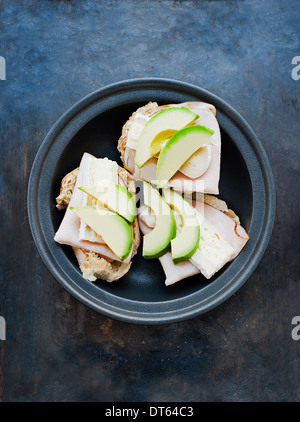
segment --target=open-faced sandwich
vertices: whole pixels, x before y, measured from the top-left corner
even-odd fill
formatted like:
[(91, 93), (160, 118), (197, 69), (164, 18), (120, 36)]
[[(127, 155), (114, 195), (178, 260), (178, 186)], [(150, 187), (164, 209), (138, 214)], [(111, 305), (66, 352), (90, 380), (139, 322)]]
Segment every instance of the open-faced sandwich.
[(214, 106), (203, 102), (187, 102), (179, 104), (172, 104), (159, 106), (156, 102), (151, 102), (136, 110), (123, 126), (122, 134), (118, 143), (118, 147), (124, 166), (132, 175), (133, 179), (151, 182), (158, 187), (169, 187), (186, 192), (200, 192), (214, 194), (219, 194), (219, 188), (221, 147), (221, 136)]
[(81, 159), (80, 166), (65, 176), (62, 181), (59, 195), (56, 200), (58, 210), (67, 209), (58, 230), (55, 235), (55, 241), (61, 244), (70, 245), (74, 251), (81, 271), (84, 278), (93, 281), (99, 278), (110, 282), (119, 279), (129, 271), (133, 257), (136, 253), (140, 242), (140, 234), (135, 203), (136, 195), (135, 184), (127, 171), (120, 167), (117, 163), (106, 158), (96, 158), (86, 152)]
[(168, 188), (164, 188), (162, 194), (148, 183), (144, 181), (144, 203), (139, 210), (139, 224), (143, 235), (143, 256), (147, 259), (159, 258), (166, 276), (165, 283), (168, 286), (193, 275), (201, 273), (205, 277), (209, 279), (223, 267), (237, 256), (250, 238), (240, 223), (238, 216), (228, 208), (225, 202), (211, 195), (197, 195), (196, 201), (191, 195), (183, 195)]

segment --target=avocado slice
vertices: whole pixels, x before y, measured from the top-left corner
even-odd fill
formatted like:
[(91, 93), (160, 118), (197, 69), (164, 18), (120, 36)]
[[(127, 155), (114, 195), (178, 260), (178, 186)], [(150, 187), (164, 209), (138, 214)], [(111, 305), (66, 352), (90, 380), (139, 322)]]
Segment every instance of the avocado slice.
[(158, 258), (165, 254), (170, 248), (170, 242), (176, 235), (176, 224), (174, 216), (171, 209), (159, 192), (148, 183), (143, 181), (144, 200), (144, 204), (151, 208), (154, 212), (156, 217), (156, 223), (154, 229), (148, 234), (143, 237), (143, 257), (146, 259), (151, 259)]
[(181, 217), (183, 225), (182, 229), (178, 232), (176, 237), (171, 242), (171, 247), (172, 259), (175, 265), (176, 264), (186, 261), (195, 253), (199, 245), (200, 237), (200, 226), (197, 218), (195, 209), (179, 194), (169, 189), (163, 189), (163, 194), (166, 201)]
[(109, 183), (103, 183), (96, 185), (90, 185), (79, 187), (79, 189), (91, 196), (97, 200), (103, 205), (122, 216), (124, 218), (131, 223), (135, 220), (136, 212), (135, 202), (132, 196), (125, 187), (117, 184)]
[(214, 132), (214, 131), (204, 126), (198, 125), (192, 125), (194, 126), (189, 126), (177, 131), (164, 145), (160, 153), (157, 164), (157, 179), (158, 183), (156, 187), (160, 188), (164, 187), (169, 180), (192, 155), (203, 146)]
[(135, 163), (140, 169), (144, 165), (153, 157), (160, 152), (161, 148), (162, 142), (169, 138), (178, 130), (194, 122), (199, 116), (185, 107), (170, 107), (164, 109), (152, 117), (146, 124), (142, 131), (138, 141), (135, 158)]
[(100, 209), (90, 206), (83, 206), (79, 207), (70, 207), (78, 216), (80, 218), (99, 235), (103, 238), (104, 241), (109, 247), (119, 258), (122, 261), (128, 256), (131, 251), (133, 240), (133, 235), (132, 228), (124, 218), (113, 212), (102, 208)]

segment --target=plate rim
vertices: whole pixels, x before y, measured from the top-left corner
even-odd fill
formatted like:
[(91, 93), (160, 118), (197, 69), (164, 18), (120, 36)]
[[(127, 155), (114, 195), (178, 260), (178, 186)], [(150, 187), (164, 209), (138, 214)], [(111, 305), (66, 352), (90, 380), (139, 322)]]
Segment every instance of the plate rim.
[[(56, 279), (67, 291), (84, 304), (98, 312), (115, 319), (138, 324), (167, 324), (192, 318), (207, 312), (221, 304), (236, 292), (249, 278), (255, 270), (261, 260), (270, 240), (274, 226), (276, 211), (276, 189), (272, 169), (268, 158), (265, 149), (252, 128), (244, 118), (228, 103), (213, 93), (201, 87), (182, 81), (166, 78), (133, 78), (113, 83), (100, 88), (90, 93), (82, 98), (65, 111), (49, 130), (37, 151), (31, 170), (28, 183), (27, 204), (28, 218), (31, 231), (35, 244), (42, 259), (48, 269)], [(252, 252), (253, 257), (251, 263), (247, 267), (247, 274), (243, 273), (243, 278), (237, 273), (230, 283), (216, 293), (213, 301), (207, 305), (198, 306), (197, 304), (183, 309), (161, 312), (146, 312), (120, 309), (113, 305), (96, 303), (95, 298), (91, 299), (90, 295), (76, 284), (74, 285), (73, 280), (54, 266), (47, 252), (48, 246), (46, 241), (37, 229), (35, 216), (39, 213), (35, 212), (33, 199), (36, 195), (39, 181), (37, 177), (41, 166), (40, 158), (51, 148), (51, 142), (72, 120), (80, 111), (89, 106), (99, 98), (118, 92), (127, 90), (133, 85), (142, 89), (150, 88), (172, 90), (176, 91), (179, 87), (188, 89), (201, 95), (213, 99), (213, 103), (218, 110), (218, 105), (226, 108), (226, 113), (245, 134), (246, 138), (250, 137), (257, 156), (264, 176), (265, 193), (268, 200), (266, 204), (266, 211), (264, 217), (265, 224), (264, 231), (260, 233), (260, 240), (258, 249)], [(124, 301), (134, 302), (122, 297)], [(235, 281), (237, 277), (239, 282)]]

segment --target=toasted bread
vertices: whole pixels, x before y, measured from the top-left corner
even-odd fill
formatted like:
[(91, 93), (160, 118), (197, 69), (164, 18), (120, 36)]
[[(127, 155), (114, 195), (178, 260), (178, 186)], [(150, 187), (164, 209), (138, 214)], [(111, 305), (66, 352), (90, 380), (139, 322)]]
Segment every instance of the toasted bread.
[[(73, 247), (73, 250), (77, 259), (83, 277), (93, 282), (100, 278), (106, 281), (111, 282), (119, 279), (127, 273), (131, 267), (131, 263), (125, 263), (117, 261), (110, 261), (94, 252)], [(65, 176), (62, 180), (59, 194), (56, 200), (56, 206), (60, 211), (67, 208), (73, 193), (79, 168), (76, 168)], [(129, 174), (125, 169), (118, 167), (118, 174), (126, 186), (134, 199), (136, 195), (135, 184)], [(140, 234), (137, 216), (132, 224), (133, 230), (133, 247), (132, 256), (136, 255), (140, 242)]]
[(76, 181), (78, 172), (79, 171), (79, 167), (69, 173), (63, 178), (61, 182), (60, 193), (58, 197), (56, 199), (56, 207), (60, 210), (66, 209), (68, 205), (72, 196)]

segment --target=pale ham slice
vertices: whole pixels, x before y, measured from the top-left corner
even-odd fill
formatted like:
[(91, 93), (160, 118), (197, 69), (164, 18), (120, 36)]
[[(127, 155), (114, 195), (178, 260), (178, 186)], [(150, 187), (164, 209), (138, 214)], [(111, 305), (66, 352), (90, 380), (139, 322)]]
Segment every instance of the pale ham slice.
[[(184, 190), (186, 192), (199, 192), (215, 194), (219, 194), (220, 165), (221, 155), (221, 136), (219, 126), (216, 117), (216, 110), (214, 106), (210, 104), (199, 102), (186, 102), (179, 104), (171, 104), (159, 107), (158, 112), (164, 108), (177, 106), (178, 107), (186, 107), (200, 116), (193, 124), (198, 125), (202, 125), (214, 130), (214, 134), (208, 139), (207, 144), (211, 146), (211, 161), (209, 166), (205, 173), (196, 179), (191, 179), (178, 171), (167, 184), (166, 187), (171, 187), (177, 190)], [(124, 163), (126, 168), (133, 174), (133, 178), (137, 180), (143, 180), (154, 183), (156, 179), (156, 172), (157, 158), (152, 159), (140, 169), (136, 166), (134, 161), (135, 157), (135, 144), (130, 138), (124, 152)], [(139, 113), (135, 118), (141, 120)], [(153, 116), (145, 115), (148, 119)]]
[[(84, 203), (84, 195), (86, 194), (77, 188), (82, 186), (85, 179), (85, 175), (88, 170), (90, 159), (95, 157), (85, 152), (81, 161), (73, 194), (63, 219), (58, 230), (55, 235), (54, 240), (59, 243), (86, 250), (92, 251), (109, 260), (114, 260), (121, 261), (111, 250), (108, 246), (104, 244), (88, 242), (88, 241), (79, 240), (80, 219), (69, 207), (80, 206)], [(126, 263), (130, 262), (132, 253), (122, 262)]]
[(172, 260), (172, 256), (170, 252), (166, 253), (166, 254), (159, 258), (161, 264), (166, 275), (165, 284), (167, 286), (174, 284), (179, 281), (192, 276), (200, 273), (200, 270), (189, 261), (181, 263), (175, 265)]

